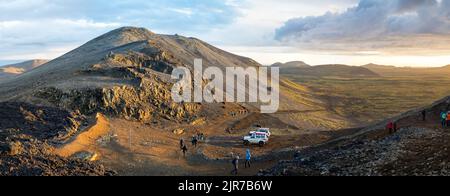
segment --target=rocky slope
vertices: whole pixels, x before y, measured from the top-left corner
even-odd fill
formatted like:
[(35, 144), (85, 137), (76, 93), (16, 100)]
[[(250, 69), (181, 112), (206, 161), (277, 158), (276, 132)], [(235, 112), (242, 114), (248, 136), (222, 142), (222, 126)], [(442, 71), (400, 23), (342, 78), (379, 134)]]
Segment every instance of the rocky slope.
[(0, 104), (0, 176), (40, 176), (95, 175), (114, 175), (114, 172), (109, 171), (99, 164), (86, 162), (81, 160), (73, 159), (66, 159), (53, 155), (51, 145), (62, 142), (68, 139), (83, 127), (86, 119), (78, 114), (65, 111), (60, 109), (36, 106), (24, 103), (6, 102)]
[[(427, 108), (421, 108), (417, 110), (411, 111), (397, 117), (366, 128), (359, 131), (353, 135), (343, 137), (325, 144), (305, 149), (298, 152), (294, 160), (282, 161), (272, 169), (260, 173), (260, 175), (297, 175), (316, 176), (320, 175), (345, 176), (389, 176), (396, 175), (401, 176), (408, 175), (419, 176), (450, 175), (450, 167), (448, 154), (450, 153), (450, 134), (447, 128), (441, 128), (439, 115), (441, 111), (448, 111), (450, 108), (450, 96), (439, 101)], [(385, 124), (390, 121), (397, 122), (399, 128), (398, 131), (392, 134), (384, 129)], [(422, 121), (420, 114), (422, 110), (427, 110), (427, 117), (426, 121)]]

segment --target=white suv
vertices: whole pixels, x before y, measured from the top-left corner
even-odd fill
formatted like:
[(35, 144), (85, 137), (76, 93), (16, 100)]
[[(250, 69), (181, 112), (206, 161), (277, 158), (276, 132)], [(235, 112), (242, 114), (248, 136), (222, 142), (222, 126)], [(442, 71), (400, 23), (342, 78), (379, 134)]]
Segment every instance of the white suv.
[(244, 141), (244, 145), (257, 144), (262, 147), (263, 146), (268, 143), (269, 139), (268, 135), (266, 133), (256, 132), (252, 132), (254, 133), (250, 133), (248, 136), (244, 136), (243, 141)]

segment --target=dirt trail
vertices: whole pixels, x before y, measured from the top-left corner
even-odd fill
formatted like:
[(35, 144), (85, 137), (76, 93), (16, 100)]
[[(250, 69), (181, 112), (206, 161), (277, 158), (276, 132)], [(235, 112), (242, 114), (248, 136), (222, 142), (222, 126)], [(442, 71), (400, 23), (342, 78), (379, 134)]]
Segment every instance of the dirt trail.
[[(242, 146), (241, 137), (246, 131), (242, 130), (231, 134), (224, 130), (234, 122), (242, 120), (246, 116), (235, 117), (225, 116), (210, 123), (198, 126), (187, 125), (183, 126), (171, 126), (159, 127), (115, 118), (109, 119), (98, 113), (96, 123), (79, 135), (72, 141), (62, 147), (55, 149), (55, 154), (65, 157), (70, 157), (82, 152), (93, 153), (95, 158), (101, 157), (98, 161), (122, 175), (132, 176), (137, 175), (163, 176), (170, 175), (229, 175), (231, 170), (231, 154), (239, 154), (243, 157), (247, 148), (251, 149), (254, 159), (254, 163), (251, 169), (242, 169), (240, 175), (255, 175), (262, 169), (269, 169), (280, 160), (292, 159), (294, 154), (293, 149), (312, 145), (326, 141), (336, 136), (326, 132), (313, 134), (284, 134), (281, 130), (275, 129), (270, 143), (263, 148), (256, 146)], [(192, 135), (199, 132), (206, 133), (207, 141), (202, 141), (196, 148), (189, 143)], [(179, 148), (180, 138), (184, 138), (188, 145), (189, 150), (185, 158)], [(171, 131), (175, 128), (181, 128), (186, 129), (184, 135), (176, 135)], [(97, 141), (102, 138), (101, 142)]]
[(110, 124), (108, 119), (102, 114), (98, 113), (96, 117), (96, 123), (85, 131), (77, 136), (74, 140), (67, 144), (59, 148), (55, 148), (55, 154), (64, 157), (69, 157), (79, 152), (86, 151), (93, 153), (95, 152), (97, 148), (96, 144), (96, 140), (110, 131)]

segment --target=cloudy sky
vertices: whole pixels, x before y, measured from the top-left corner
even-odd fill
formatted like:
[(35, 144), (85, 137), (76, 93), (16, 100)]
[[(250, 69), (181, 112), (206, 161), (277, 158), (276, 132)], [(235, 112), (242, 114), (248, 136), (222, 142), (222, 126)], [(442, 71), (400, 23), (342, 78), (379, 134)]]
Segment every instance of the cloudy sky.
[(69, 51), (99, 35), (122, 26), (134, 26), (145, 27), (156, 33), (177, 34), (197, 37), (229, 51), (253, 58), (263, 64), (300, 60), (313, 64), (339, 63), (357, 65), (372, 63), (406, 66), (439, 66), (450, 64), (450, 0), (271, 0), (94, 0), (0, 0), (0, 64), (35, 58), (51, 59)]

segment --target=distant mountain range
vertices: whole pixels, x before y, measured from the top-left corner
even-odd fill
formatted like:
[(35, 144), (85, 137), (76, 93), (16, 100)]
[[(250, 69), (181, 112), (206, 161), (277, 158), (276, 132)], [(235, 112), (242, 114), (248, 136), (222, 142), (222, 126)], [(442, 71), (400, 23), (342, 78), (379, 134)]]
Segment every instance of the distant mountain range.
[(298, 75), (318, 77), (378, 77), (383, 76), (387, 77), (424, 76), (450, 76), (450, 65), (445, 66), (441, 67), (429, 68), (395, 67), (397, 66), (387, 65), (369, 64), (361, 66), (354, 66), (338, 64), (333, 64), (312, 66), (302, 61), (291, 61), (293, 62), (281, 63), (276, 63), (271, 66), (280, 67), (280, 73), (286, 75)]
[(48, 60), (38, 59), (34, 59), (36, 60), (31, 60), (19, 63), (9, 65), (5, 65), (0, 67), (0, 80), (10, 78), (27, 72), (48, 62)]
[(337, 64), (311, 66), (303, 62), (299, 61), (289, 62), (284, 64), (280, 63), (273, 64), (272, 66), (280, 67), (280, 74), (291, 74), (309, 76), (324, 77), (328, 76), (341, 77), (377, 77), (380, 75), (367, 68), (358, 66), (352, 66)]
[(387, 65), (368, 64), (362, 66), (376, 73), (383, 76), (389, 76), (393, 77), (398, 76), (448, 76), (450, 75), (450, 65), (445, 66), (441, 67), (426, 68), (422, 67), (421, 68), (403, 67), (398, 67)]

